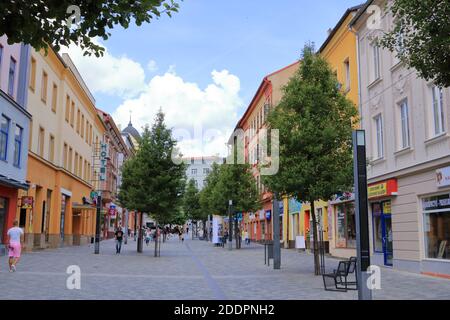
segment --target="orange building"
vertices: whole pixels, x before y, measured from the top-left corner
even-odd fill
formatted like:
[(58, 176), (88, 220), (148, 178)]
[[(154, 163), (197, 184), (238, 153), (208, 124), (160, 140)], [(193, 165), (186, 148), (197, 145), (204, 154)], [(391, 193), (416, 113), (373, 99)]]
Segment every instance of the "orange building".
[(33, 117), (30, 127), (27, 181), (30, 185), (29, 190), (19, 193), (19, 199), (25, 196), (32, 200), (30, 206), (21, 205), (17, 211), (17, 218), (25, 232), (25, 249), (55, 247), (67, 245), (80, 245), (91, 241), (95, 233), (95, 210), (90, 199), (93, 188), (93, 149), (103, 138), (106, 128), (95, 107), (95, 101), (68, 55), (61, 56), (49, 48), (48, 53), (32, 51), (30, 59), (30, 70), (27, 108)]
[[(262, 148), (259, 133), (266, 128), (266, 123), (268, 115), (271, 109), (277, 105), (281, 99), (283, 94), (282, 89), (298, 69), (300, 61), (294, 63), (268, 75), (264, 78), (249, 106), (237, 125), (236, 130), (240, 129), (244, 131), (244, 154), (245, 162), (251, 164), (256, 185), (261, 197), (262, 204), (261, 208), (257, 212), (249, 213), (245, 213), (243, 217), (244, 227), (253, 241), (262, 241), (272, 239), (273, 232), (272, 221), (272, 194), (268, 191), (267, 187), (262, 184), (261, 173), (257, 166), (261, 163)], [(283, 230), (283, 219), (284, 213), (280, 213), (280, 229)]]

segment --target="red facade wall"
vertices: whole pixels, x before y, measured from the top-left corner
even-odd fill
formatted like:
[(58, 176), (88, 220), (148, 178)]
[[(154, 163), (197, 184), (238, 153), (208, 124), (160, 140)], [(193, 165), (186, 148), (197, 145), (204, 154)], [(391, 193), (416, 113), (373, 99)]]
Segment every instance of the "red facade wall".
[(16, 216), (17, 203), (18, 193), (18, 189), (5, 187), (0, 185), (0, 197), (7, 198), (8, 200), (8, 208), (6, 213), (4, 230), (0, 230), (0, 234), (2, 241), (2, 243), (6, 243), (7, 239), (7, 238), (6, 234), (8, 229), (12, 227), (13, 221), (15, 220)]

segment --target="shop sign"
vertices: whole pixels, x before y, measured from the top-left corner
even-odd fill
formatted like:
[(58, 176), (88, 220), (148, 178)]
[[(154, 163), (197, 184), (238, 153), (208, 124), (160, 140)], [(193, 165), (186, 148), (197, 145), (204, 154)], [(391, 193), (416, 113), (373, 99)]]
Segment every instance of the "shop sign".
[(31, 196), (23, 196), (21, 199), (21, 208), (24, 209), (32, 209), (33, 205), (33, 197)]
[(284, 214), (284, 205), (283, 201), (279, 201), (278, 204), (279, 202), (279, 214), (282, 215)]
[(422, 199), (423, 210), (426, 211), (436, 210), (445, 209), (450, 209), (450, 194), (446, 194), (437, 196)]
[(375, 198), (389, 196), (397, 195), (398, 188), (397, 187), (397, 181), (396, 179), (392, 179), (390, 180), (368, 186), (368, 199)]
[(447, 167), (436, 170), (436, 175), (437, 187), (445, 187), (450, 186), (450, 166), (448, 167)]
[(271, 219), (271, 210), (267, 210), (266, 213), (266, 219), (269, 220)]
[(259, 215), (259, 219), (261, 220), (265, 219), (265, 214), (264, 210), (260, 210)]
[(300, 212), (302, 204), (294, 198), (289, 198), (288, 205), (289, 214), (295, 214)]
[(383, 205), (383, 213), (386, 214), (391, 214), (392, 210), (391, 212), (391, 201), (386, 201), (388, 202), (384, 202)]
[(107, 154), (108, 156), (107, 149), (107, 144), (102, 142), (100, 145), (100, 169), (99, 180), (102, 181), (106, 181), (106, 176), (107, 158)]

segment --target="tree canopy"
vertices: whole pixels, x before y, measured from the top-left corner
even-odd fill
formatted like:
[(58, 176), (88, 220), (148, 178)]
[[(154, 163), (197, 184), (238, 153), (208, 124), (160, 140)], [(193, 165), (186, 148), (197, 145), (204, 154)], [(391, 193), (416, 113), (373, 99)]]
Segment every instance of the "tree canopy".
[[(40, 1), (20, 0), (1, 0), (0, 5), (0, 35), (6, 34), (9, 43), (21, 43), (29, 44), (37, 50), (53, 45), (57, 52), (61, 46), (67, 46), (73, 43), (82, 48), (85, 55), (95, 54), (97, 56), (103, 55), (104, 48), (94, 43), (91, 38), (98, 37), (107, 40), (111, 35), (110, 30), (119, 25), (126, 29), (133, 22), (138, 26), (158, 18), (165, 14), (170, 16), (179, 9), (179, 4), (172, 0), (101, 0), (97, 1), (87, 0), (44, 0)], [(78, 25), (67, 23), (76, 12), (71, 8), (79, 9), (79, 21)]]
[(225, 216), (228, 212), (228, 206), (229, 200), (233, 200), (233, 207), (236, 212), (247, 212), (257, 210), (260, 206), (259, 195), (256, 188), (255, 180), (251, 172), (250, 166), (245, 164), (224, 164), (222, 165), (214, 164), (211, 171), (206, 180), (206, 184), (200, 195), (201, 208), (209, 214), (217, 214)]
[(263, 176), (263, 181), (271, 191), (283, 195), (295, 197), (299, 201), (311, 203), (311, 214), (313, 221), (314, 242), (316, 248), (317, 234), (314, 207), (314, 200), (327, 200), (340, 191), (350, 190), (353, 182), (352, 147), (352, 124), (357, 115), (357, 109), (339, 88), (339, 83), (333, 71), (323, 57), (315, 54), (313, 46), (306, 45), (303, 51), (301, 64), (298, 70), (283, 89), (283, 96), (278, 105), (274, 107), (269, 115), (268, 122), (270, 128), (279, 130), (279, 171), (276, 175)]
[(119, 195), (119, 199), (124, 206), (130, 209), (148, 213), (160, 224), (166, 224), (173, 221), (174, 215), (178, 215), (185, 186), (185, 163), (177, 164), (173, 162), (171, 156), (176, 145), (176, 141), (172, 139), (171, 130), (167, 128), (164, 122), (164, 114), (159, 110), (151, 130), (147, 127), (144, 128), (142, 138), (139, 142), (139, 148), (135, 156), (124, 163), (122, 175), (122, 184)]
[(198, 188), (196, 187), (195, 180), (191, 179), (187, 184), (183, 199), (183, 211), (187, 219), (190, 219), (194, 221), (202, 220), (202, 221), (206, 219), (206, 215), (202, 213), (205, 212), (201, 209), (200, 202), (200, 197)]
[(441, 87), (450, 87), (450, 1), (446, 0), (394, 0), (389, 7), (394, 17), (394, 27), (381, 38), (380, 42), (382, 46), (396, 53), (397, 57), (404, 62), (410, 67), (415, 68), (420, 76), (429, 81), (433, 80), (435, 84)]

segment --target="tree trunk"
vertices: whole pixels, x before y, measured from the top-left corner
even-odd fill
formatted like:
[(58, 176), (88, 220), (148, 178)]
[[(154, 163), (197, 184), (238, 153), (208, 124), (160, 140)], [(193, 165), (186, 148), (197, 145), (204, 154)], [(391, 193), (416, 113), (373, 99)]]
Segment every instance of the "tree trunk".
[(313, 227), (313, 242), (314, 262), (314, 269), (315, 275), (320, 275), (320, 264), (318, 248), (318, 242), (317, 225), (315, 213), (314, 199), (313, 201), (310, 201), (311, 205), (311, 215), (313, 224), (312, 229)]

